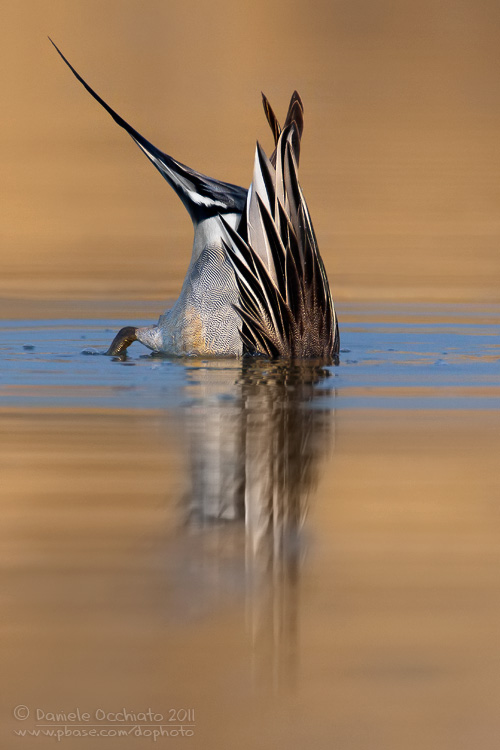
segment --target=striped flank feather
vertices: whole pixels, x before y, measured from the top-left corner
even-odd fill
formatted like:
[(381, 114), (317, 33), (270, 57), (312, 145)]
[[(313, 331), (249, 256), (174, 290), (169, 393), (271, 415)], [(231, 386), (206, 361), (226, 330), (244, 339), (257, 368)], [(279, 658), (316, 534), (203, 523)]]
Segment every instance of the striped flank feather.
[(318, 247), (308, 209), (298, 181), (297, 167), (303, 123), (302, 118), (303, 109), (300, 97), (294, 93), (285, 125), (282, 131), (267, 100), (263, 96), (265, 112), (274, 134), (278, 133), (274, 167), (258, 143), (255, 161), (254, 180), (248, 194), (246, 220), (235, 230), (221, 217), (226, 233), (224, 246), (235, 273), (240, 299), (236, 308), (242, 320), (240, 332), (245, 354), (258, 354), (270, 357), (337, 359), (339, 350), (338, 324), (327, 277)]

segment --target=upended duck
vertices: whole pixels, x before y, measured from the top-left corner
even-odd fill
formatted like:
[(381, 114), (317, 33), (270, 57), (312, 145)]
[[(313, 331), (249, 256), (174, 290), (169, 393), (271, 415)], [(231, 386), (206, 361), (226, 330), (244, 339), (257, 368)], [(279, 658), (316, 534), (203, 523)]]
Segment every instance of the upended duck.
[(119, 331), (106, 353), (119, 356), (136, 340), (155, 352), (171, 355), (226, 356), (261, 355), (271, 358), (312, 358), (335, 361), (339, 350), (338, 322), (325, 270), (306, 203), (297, 176), (303, 127), (303, 106), (298, 92), (293, 93), (283, 128), (279, 123), (266, 97), (262, 95), (265, 114), (274, 136), (275, 148), (269, 159), (257, 142), (252, 183), (248, 190), (206, 176), (180, 163), (151, 144), (122, 118), (89, 86), (52, 41), (57, 51), (81, 84), (132, 138), (179, 196), (194, 224), (194, 240), (191, 261), (179, 296), (172, 308), (160, 316), (157, 324), (143, 327), (127, 326)]

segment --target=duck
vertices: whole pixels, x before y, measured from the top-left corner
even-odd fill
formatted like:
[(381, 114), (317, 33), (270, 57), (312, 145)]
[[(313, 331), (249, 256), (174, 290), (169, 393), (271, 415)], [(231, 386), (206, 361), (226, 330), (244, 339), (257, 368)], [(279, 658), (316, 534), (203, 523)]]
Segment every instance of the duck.
[(338, 322), (327, 276), (306, 202), (298, 178), (304, 107), (297, 90), (293, 92), (283, 126), (279, 122), (266, 96), (262, 94), (264, 112), (274, 138), (274, 150), (269, 158), (257, 141), (254, 157), (253, 179), (249, 189), (209, 177), (183, 164), (156, 147), (130, 125), (91, 88), (49, 37), (58, 54), (86, 90), (128, 134), (178, 195), (193, 222), (194, 238), (190, 263), (178, 298), (170, 309), (161, 314), (156, 324), (145, 326), (126, 325), (118, 332), (105, 353), (111, 356), (123, 356), (131, 344), (138, 341), (155, 353), (169, 356), (222, 357), (259, 356), (269, 358), (338, 360), (340, 342)]

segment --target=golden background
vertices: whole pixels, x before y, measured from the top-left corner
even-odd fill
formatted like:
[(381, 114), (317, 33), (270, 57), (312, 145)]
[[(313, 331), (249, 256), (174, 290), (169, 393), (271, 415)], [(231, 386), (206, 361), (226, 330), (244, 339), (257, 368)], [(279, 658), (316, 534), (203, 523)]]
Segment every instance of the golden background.
[[(496, 750), (500, 733), (500, 558), (498, 380), (498, 313), (500, 270), (500, 86), (499, 3), (485, 0), (313, 0), (307, 3), (162, 0), (3, 0), (0, 17), (1, 315), (7, 335), (0, 437), (2, 462), (1, 539), (3, 747), (54, 748), (52, 737), (19, 740), (12, 732), (34, 724), (16, 721), (11, 711), (18, 704), (50, 710), (195, 707), (198, 724), (193, 748), (341, 748), (345, 750)], [(260, 106), (263, 89), (282, 119), (293, 88), (300, 90), (306, 110), (300, 175), (340, 313), (343, 344), (360, 352), (360, 369), (343, 354), (339, 392), (332, 377), (328, 410), (335, 444), (323, 462), (305, 530), (307, 556), (296, 586), (295, 632), (280, 632), (264, 607), (260, 642), (249, 625), (251, 575), (226, 588), (227, 569), (247, 563), (245, 544), (225, 548), (225, 530), (191, 536), (183, 520), (190, 507), (190, 462), (197, 457), (197, 428), (216, 454), (218, 417), (246, 407), (229, 368), (226, 401), (210, 383), (216, 367), (187, 367), (178, 412), (168, 407), (175, 369), (165, 361), (162, 395), (150, 410), (136, 408), (155, 381), (150, 359), (124, 377), (122, 363), (78, 356), (90, 328), (87, 318), (153, 319), (178, 292), (189, 261), (193, 230), (182, 204), (135, 145), (73, 78), (47, 39), (49, 34), (85, 78), (116, 110), (153, 143), (197, 170), (245, 186), (251, 181), (256, 137), (269, 152), (272, 139)], [(386, 306), (389, 301), (471, 302), (473, 327), (460, 306)], [(269, 577), (262, 588), (273, 608), (284, 590)], [(140, 742), (104, 740), (98, 747), (136, 748)], [(429, 347), (420, 366), (411, 352), (424, 338)], [(386, 354), (389, 335), (403, 342), (401, 353)], [(462, 337), (469, 334), (474, 350), (465, 356)], [(183, 740), (168, 740), (168, 750), (188, 747)], [(233, 435), (222, 418), (219, 438)], [(269, 436), (272, 421), (255, 419)], [(39, 329), (24, 323), (42, 317)], [(362, 408), (366, 395), (377, 407)], [(125, 396), (131, 408), (117, 408)]]
[(344, 0), (299, 2), (188, 2), (177, 0), (106, 0), (11, 0), (3, 3), (1, 29), (1, 220), (3, 313), (8, 315), (16, 299), (164, 299), (176, 296), (188, 263), (192, 239), (190, 221), (177, 198), (127, 136), (78, 84), (47, 40), (48, 33), (91, 85), (126, 119), (156, 145), (179, 160), (211, 176), (247, 186), (251, 179), (254, 147), (257, 137), (269, 152), (272, 141), (261, 108), (259, 91), (264, 90), (282, 119), (291, 93), (297, 87), (306, 105), (301, 177), (336, 300), (396, 300), (499, 301), (500, 179), (500, 46), (498, 42), (500, 4), (486, 0), (401, 0)]

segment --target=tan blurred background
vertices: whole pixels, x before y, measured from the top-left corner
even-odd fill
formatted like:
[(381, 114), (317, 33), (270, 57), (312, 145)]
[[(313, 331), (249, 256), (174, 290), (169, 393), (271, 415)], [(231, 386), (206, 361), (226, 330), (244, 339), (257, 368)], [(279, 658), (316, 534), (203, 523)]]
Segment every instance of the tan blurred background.
[(115, 109), (156, 145), (201, 172), (244, 185), (250, 182), (255, 138), (270, 148), (270, 138), (260, 106), (260, 89), (269, 96), (278, 113), (283, 113), (293, 87), (300, 91), (307, 109), (301, 177), (337, 300), (391, 300), (500, 301), (500, 46), (498, 41), (500, 3), (490, 0), (317, 0), (310, 2), (191, 2), (176, 0), (6, 0), (2, 7), (0, 56), (2, 115), (0, 124), (2, 273), (0, 287), (5, 315), (17, 299), (170, 299), (178, 292), (190, 253), (192, 230), (182, 205), (136, 147), (77, 83), (46, 39), (49, 33), (78, 70)]

